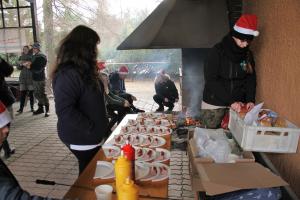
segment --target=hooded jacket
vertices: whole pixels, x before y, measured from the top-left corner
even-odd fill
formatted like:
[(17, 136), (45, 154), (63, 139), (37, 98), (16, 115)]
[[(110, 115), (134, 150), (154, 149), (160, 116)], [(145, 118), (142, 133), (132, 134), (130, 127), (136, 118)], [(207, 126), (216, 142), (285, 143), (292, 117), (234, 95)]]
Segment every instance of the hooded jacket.
[[(204, 71), (205, 85), (203, 95), (203, 101), (209, 104), (217, 106), (229, 106), (233, 103), (237, 101), (246, 103), (251, 102), (255, 103), (256, 83), (255, 65), (252, 53), (247, 47), (242, 49), (238, 47), (233, 39), (230, 35), (226, 35), (222, 41), (214, 46), (209, 53), (204, 65)], [(248, 62), (252, 65), (253, 71), (252, 73), (247, 73), (243, 63), (245, 63)]]

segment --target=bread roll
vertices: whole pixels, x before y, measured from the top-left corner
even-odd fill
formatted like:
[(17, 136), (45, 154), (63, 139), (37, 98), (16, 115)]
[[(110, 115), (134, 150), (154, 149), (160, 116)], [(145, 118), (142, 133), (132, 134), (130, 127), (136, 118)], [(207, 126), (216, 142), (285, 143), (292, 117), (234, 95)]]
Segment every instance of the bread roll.
[(280, 117), (279, 116), (276, 120), (275, 124), (273, 125), (276, 127), (281, 127), (286, 128), (287, 127), (287, 123), (286, 120)]
[(260, 125), (263, 126), (268, 127), (272, 127), (272, 118), (266, 117), (261, 120), (260, 121)]

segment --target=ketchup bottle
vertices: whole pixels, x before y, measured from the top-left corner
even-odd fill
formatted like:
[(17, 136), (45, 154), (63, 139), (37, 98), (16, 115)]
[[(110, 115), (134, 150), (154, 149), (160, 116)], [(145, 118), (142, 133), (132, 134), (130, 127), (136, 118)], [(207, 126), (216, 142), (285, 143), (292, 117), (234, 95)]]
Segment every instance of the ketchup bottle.
[(123, 153), (124, 151), (124, 155), (131, 163), (132, 170), (131, 171), (131, 180), (135, 181), (135, 150), (132, 146), (127, 140), (126, 142), (126, 146), (125, 144), (122, 148)]

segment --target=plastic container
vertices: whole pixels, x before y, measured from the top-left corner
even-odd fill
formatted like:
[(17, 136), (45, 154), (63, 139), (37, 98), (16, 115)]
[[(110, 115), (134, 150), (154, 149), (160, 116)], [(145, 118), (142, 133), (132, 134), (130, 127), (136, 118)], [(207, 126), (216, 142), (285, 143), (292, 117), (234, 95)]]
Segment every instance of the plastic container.
[(119, 156), (115, 164), (115, 170), (116, 188), (117, 192), (122, 184), (124, 183), (127, 178), (131, 176), (131, 163), (124, 155), (123, 151), (121, 151), (121, 156)]
[(240, 118), (236, 112), (230, 109), (230, 113), (229, 128), (232, 134), (240, 146), (246, 151), (266, 152), (281, 153), (294, 153), (297, 151), (300, 129), (293, 124), (291, 122), (287, 121), (288, 128), (272, 127), (266, 127), (250, 125), (246, 125), (244, 121)]

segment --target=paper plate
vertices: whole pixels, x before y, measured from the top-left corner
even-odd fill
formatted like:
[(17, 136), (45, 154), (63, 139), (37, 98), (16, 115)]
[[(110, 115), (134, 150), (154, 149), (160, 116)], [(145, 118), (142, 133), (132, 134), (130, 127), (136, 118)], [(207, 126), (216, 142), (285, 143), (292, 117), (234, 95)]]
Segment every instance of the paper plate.
[(135, 156), (136, 160), (141, 161), (149, 161), (154, 160), (156, 156), (156, 152), (152, 149), (148, 148), (140, 148), (136, 147), (135, 151), (136, 155)]
[(120, 146), (124, 145), (126, 141), (125, 136), (127, 135), (118, 135), (114, 136), (114, 143), (112, 144), (119, 146)]
[(150, 146), (153, 139), (152, 140), (152, 136), (148, 135), (142, 135), (144, 136), (144, 140), (143, 141), (140, 145), (142, 147), (149, 147)]
[(169, 150), (168, 150), (161, 148), (157, 148), (155, 149), (156, 151), (156, 157), (154, 161), (155, 162), (164, 162), (169, 160), (170, 159), (170, 155), (171, 155)]
[(131, 135), (125, 136), (125, 141), (128, 140), (130, 144), (136, 146), (140, 146), (146, 138), (147, 137), (143, 135), (133, 134), (135, 135)]
[(172, 133), (172, 129), (169, 128), (164, 126), (159, 126), (155, 127), (155, 132), (158, 136), (162, 136), (169, 135)]
[(151, 139), (152, 137), (151, 143), (149, 147), (149, 148), (153, 148), (160, 147), (164, 145), (165, 145), (166, 141), (164, 138), (156, 136), (152, 136)]
[(128, 122), (127, 122), (129, 125), (134, 126), (138, 124), (138, 121), (134, 119), (128, 119)]
[(121, 149), (119, 147), (112, 145), (103, 145), (102, 148), (106, 157), (109, 158), (116, 158), (120, 155)]
[(156, 167), (158, 172), (156, 176), (152, 178), (152, 182), (157, 182), (165, 180), (169, 178), (170, 174), (170, 170), (169, 166), (166, 165), (162, 163), (153, 163), (153, 167), (154, 166)]
[(151, 181), (156, 177), (158, 176), (158, 168), (156, 166), (151, 163), (146, 163), (145, 161), (145, 165), (148, 165), (149, 169), (149, 173), (144, 177), (141, 179), (139, 180), (144, 181)]
[(126, 125), (121, 127), (121, 132), (127, 134), (125, 133), (129, 133), (135, 130), (137, 130), (137, 127), (135, 126), (130, 125)]
[(107, 179), (109, 179), (114, 178), (115, 174), (114, 176), (114, 166), (111, 162), (101, 161), (97, 161), (97, 164), (95, 173), (94, 178)]
[(137, 129), (139, 133), (144, 133), (142, 134), (147, 133), (147, 126), (143, 125), (139, 125)]
[(135, 161), (135, 179), (137, 180), (142, 179), (148, 175), (150, 171), (150, 167), (147, 163), (143, 162)]

